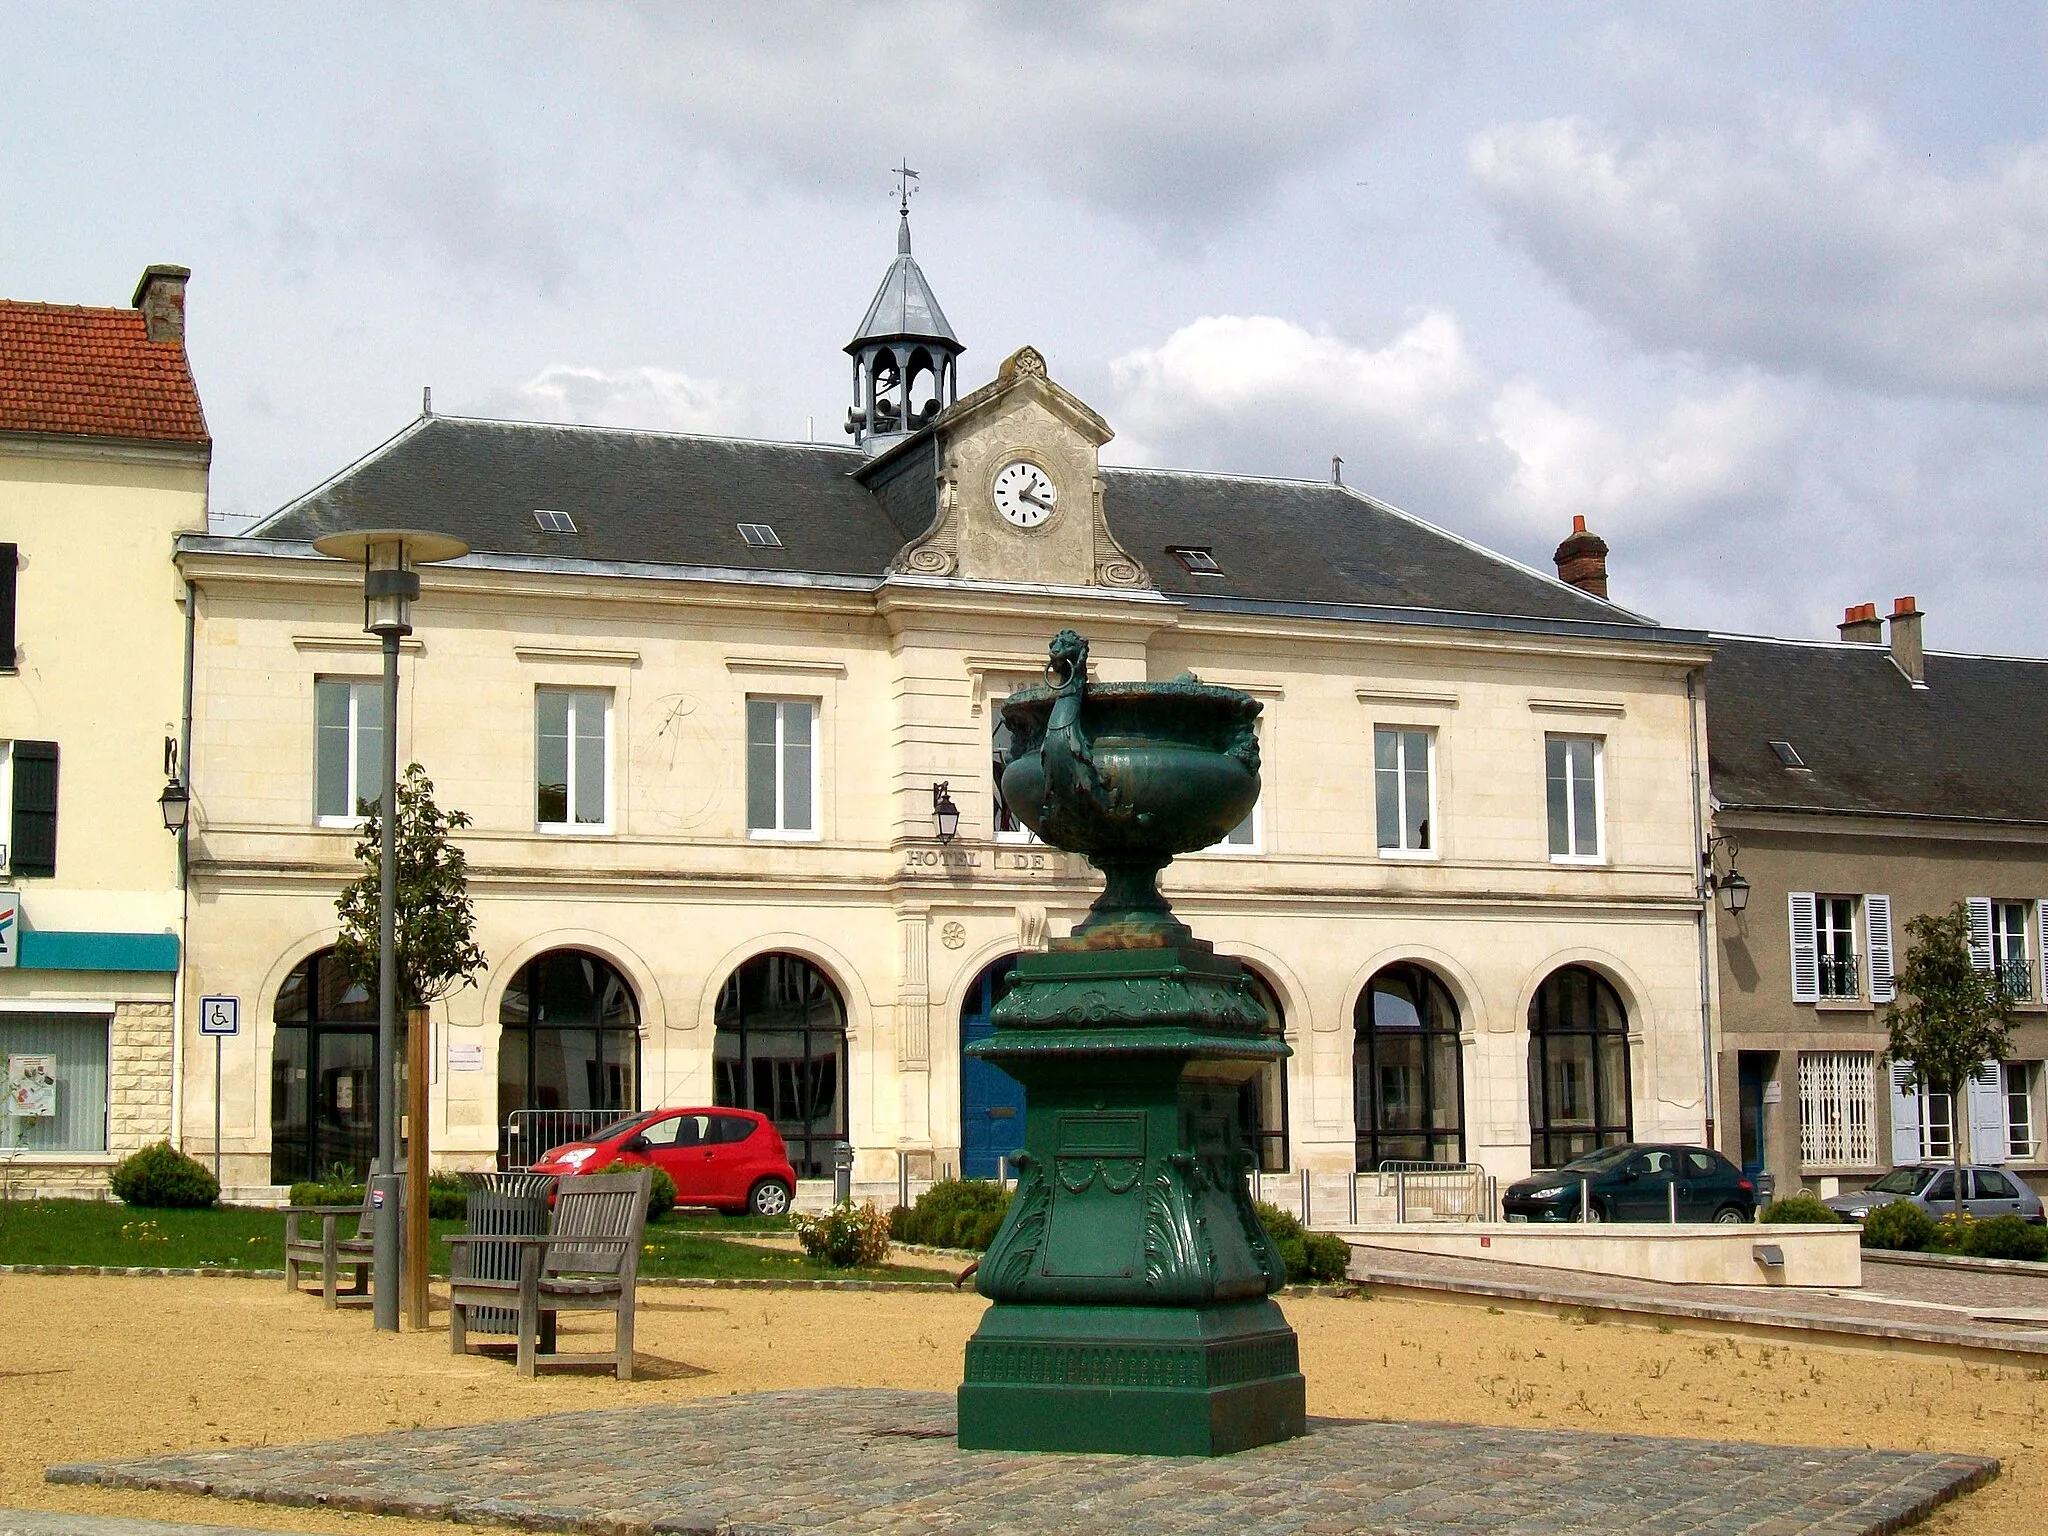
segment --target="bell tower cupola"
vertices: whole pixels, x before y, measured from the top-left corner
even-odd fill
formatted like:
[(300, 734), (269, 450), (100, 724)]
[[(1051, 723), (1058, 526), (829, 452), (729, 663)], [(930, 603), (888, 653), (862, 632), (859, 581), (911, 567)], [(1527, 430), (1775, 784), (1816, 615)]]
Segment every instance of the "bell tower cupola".
[(912, 254), (907, 205), (917, 173), (906, 162), (896, 172), (899, 179), (898, 255), (888, 269), (858, 331), (844, 349), (854, 360), (854, 394), (845, 429), (869, 455), (881, 452), (905, 436), (921, 429), (957, 399), (957, 360), (963, 350)]

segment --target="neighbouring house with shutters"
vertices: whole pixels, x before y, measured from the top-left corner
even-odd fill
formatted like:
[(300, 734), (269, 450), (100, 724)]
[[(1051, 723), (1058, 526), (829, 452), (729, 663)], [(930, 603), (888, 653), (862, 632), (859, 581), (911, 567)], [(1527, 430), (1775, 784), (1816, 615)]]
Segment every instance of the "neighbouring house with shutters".
[[(2043, 1063), (2048, 1057), (2048, 761), (2048, 661), (1925, 651), (1916, 603), (1901, 597), (1885, 622), (1870, 603), (1849, 610), (1833, 643), (1717, 635), (1707, 679), (1709, 747), (1717, 880), (1739, 869), (1750, 898), (1741, 914), (1717, 911), (1719, 1042), (1723, 1149), (1752, 1170), (1768, 1167), (1780, 1191), (1856, 1189), (1895, 1165), (1948, 1160), (1960, 1134), (1968, 1161), (2002, 1166), (2048, 1188)], [(1886, 1015), (1914, 916), (1952, 908), (1967, 903), (1979, 966), (1997, 970), (2017, 1006), (2011, 1059), (1982, 1065), (1961, 1104), (1904, 1084), (1906, 1069), (1885, 1061)]]
[(179, 840), (167, 831), (160, 799), (173, 772), (183, 709), (184, 589), (171, 558), (176, 537), (206, 528), (210, 439), (184, 346), (185, 268), (150, 267), (126, 309), (0, 301), (0, 839), (0, 1069), (23, 1091), (0, 1108), (0, 1176), (15, 1193), (103, 1191), (108, 1168), (122, 1154), (173, 1132), (177, 993), (183, 922)]

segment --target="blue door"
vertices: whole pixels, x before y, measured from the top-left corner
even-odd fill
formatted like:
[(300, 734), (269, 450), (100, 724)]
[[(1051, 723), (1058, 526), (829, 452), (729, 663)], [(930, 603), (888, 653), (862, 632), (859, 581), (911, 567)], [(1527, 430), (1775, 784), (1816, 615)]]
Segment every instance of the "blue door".
[(987, 967), (970, 987), (961, 1010), (962, 1177), (994, 1180), (1000, 1157), (1013, 1157), (1023, 1144), (1025, 1093), (1022, 1085), (999, 1068), (963, 1053), (965, 1047), (992, 1036), (991, 1012), (996, 1002), (1007, 992), (1016, 960), (1010, 956)]

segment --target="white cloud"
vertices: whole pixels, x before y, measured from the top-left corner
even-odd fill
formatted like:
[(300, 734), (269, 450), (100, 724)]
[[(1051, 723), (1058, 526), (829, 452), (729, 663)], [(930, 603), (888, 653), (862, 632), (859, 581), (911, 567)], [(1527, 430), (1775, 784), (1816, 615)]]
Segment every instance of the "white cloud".
[(1460, 24), (1429, 6), (1325, 3), (1249, 10), (1228, 0), (1130, 0), (1109, 4), (1032, 0), (964, 5), (945, 0), (901, 0), (888, 4), (823, 7), (652, 6), (609, 10), (533, 8), (525, 16), (550, 47), (579, 54), (654, 114), (687, 153), (806, 189), (880, 191), (884, 167), (902, 152), (958, 189), (1018, 178), (1116, 213), (1182, 243), (1198, 243), (1212, 221), (1261, 205), (1278, 182), (1306, 165), (1328, 161), (1379, 124), (1386, 96), (1428, 71)]
[(612, 371), (566, 364), (553, 364), (509, 394), (494, 401), (492, 407), (519, 418), (572, 423), (715, 434), (741, 433), (751, 425), (751, 415), (746, 390), (726, 380), (696, 378), (671, 368), (644, 366)]
[(1473, 180), (1504, 232), (1582, 307), (1648, 349), (1687, 351), (1889, 391), (2028, 397), (2048, 393), (2048, 145), (1991, 152), (1974, 176), (1949, 176), (1907, 152), (1870, 116), (1807, 101), (1765, 96), (1733, 122), (1688, 125), (1629, 138), (1576, 116), (1495, 127), (1471, 140), (1468, 161)]

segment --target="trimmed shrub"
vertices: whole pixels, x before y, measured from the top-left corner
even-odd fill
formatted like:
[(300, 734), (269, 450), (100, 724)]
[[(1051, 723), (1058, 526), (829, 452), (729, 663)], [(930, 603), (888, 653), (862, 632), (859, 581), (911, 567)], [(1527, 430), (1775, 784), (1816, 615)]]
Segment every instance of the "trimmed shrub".
[[(327, 1181), (294, 1183), (290, 1190), (289, 1203), (294, 1205), (361, 1207), (366, 1186), (347, 1177), (337, 1178), (333, 1175), (351, 1175), (353, 1171), (337, 1164)], [(429, 1176), (429, 1217), (434, 1220), (461, 1220), (467, 1215), (467, 1187), (457, 1173), (440, 1171)]]
[(1963, 1251), (1969, 1256), (1987, 1258), (2033, 1260), (2048, 1259), (2048, 1228), (2034, 1226), (2015, 1214), (2008, 1213), (1987, 1220), (1975, 1222), (1966, 1233)]
[(1775, 1201), (1757, 1216), (1760, 1222), (1775, 1224), (1841, 1224), (1842, 1217), (1815, 1197), (1807, 1194), (1800, 1194)]
[(1915, 1252), (1926, 1250), (1935, 1239), (1936, 1225), (1933, 1218), (1911, 1201), (1897, 1200), (1872, 1208), (1863, 1220), (1860, 1240), (1862, 1248)]
[(1976, 1221), (1966, 1211), (1958, 1212), (1951, 1209), (1935, 1221), (1933, 1249), (1957, 1255), (1966, 1252)]
[(671, 1175), (657, 1166), (616, 1161), (595, 1172), (606, 1174), (631, 1174), (648, 1167), (652, 1174), (649, 1196), (647, 1221), (658, 1224), (674, 1208), (677, 1200), (677, 1190)]
[(839, 1267), (871, 1267), (885, 1261), (890, 1249), (890, 1220), (870, 1201), (857, 1205), (849, 1200), (835, 1205), (822, 1216), (796, 1214), (791, 1225), (803, 1247), (811, 1257)]
[(1346, 1277), (1350, 1255), (1349, 1246), (1335, 1236), (1306, 1231), (1295, 1217), (1278, 1207), (1265, 1202), (1255, 1202), (1255, 1209), (1285, 1263), (1290, 1284), (1339, 1282)]
[(117, 1164), (110, 1176), (110, 1186), (115, 1196), (128, 1205), (142, 1208), (195, 1209), (213, 1206), (221, 1190), (212, 1172), (199, 1162), (174, 1149), (165, 1141), (139, 1150)]
[(923, 1192), (912, 1207), (897, 1207), (888, 1215), (889, 1234), (897, 1241), (985, 1252), (1000, 1228), (1013, 1194), (990, 1180), (949, 1179), (939, 1181)]

